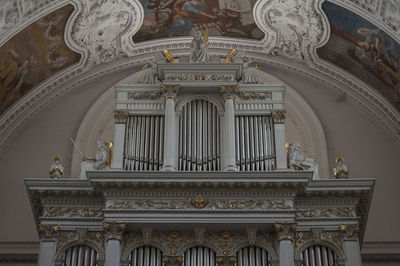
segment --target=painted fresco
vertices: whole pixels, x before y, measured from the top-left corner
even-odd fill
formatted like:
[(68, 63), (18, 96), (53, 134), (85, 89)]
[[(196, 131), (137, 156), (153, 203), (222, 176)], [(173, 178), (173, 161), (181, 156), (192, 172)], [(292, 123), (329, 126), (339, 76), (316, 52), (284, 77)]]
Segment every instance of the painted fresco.
[(210, 36), (220, 36), (255, 39), (259, 40), (264, 37), (264, 34), (255, 24), (252, 13), (253, 7), (257, 0), (140, 0), (145, 12), (143, 25), (133, 38), (134, 42), (138, 42), (167, 37), (184, 36), (193, 35), (193, 31), (208, 28)]
[(324, 59), (346, 70), (359, 78), (380, 92), (388, 99), (400, 110), (400, 45), (392, 38), (373, 24), (352, 12), (337, 5), (327, 2), (323, 2), (323, 8), (331, 22), (331, 36), (328, 43), (317, 51), (320, 58)]
[(60, 70), (80, 61), (80, 54), (74, 52), (67, 47), (64, 41), (64, 30), (66, 22), (74, 8), (71, 4), (55, 11), (32, 24), (16, 35), (0, 48), (0, 113), (4, 112), (8, 107), (14, 103), (35, 86)]

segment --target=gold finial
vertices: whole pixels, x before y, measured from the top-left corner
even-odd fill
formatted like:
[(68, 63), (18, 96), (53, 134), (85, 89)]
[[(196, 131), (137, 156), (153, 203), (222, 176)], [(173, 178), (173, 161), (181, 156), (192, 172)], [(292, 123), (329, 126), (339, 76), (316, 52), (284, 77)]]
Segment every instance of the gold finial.
[(57, 154), (54, 159), (56, 161), (61, 161), (61, 156), (58, 154)]
[(203, 44), (204, 44), (208, 46), (208, 28), (206, 28), (203, 35)]
[(169, 63), (175, 63), (175, 60), (173, 56), (169, 51), (165, 49), (166, 50), (163, 50), (164, 55), (165, 57)]
[(224, 63), (228, 63), (232, 62), (232, 58), (236, 55), (237, 50), (236, 49), (232, 49), (227, 55), (224, 61)]
[(143, 70), (147, 68), (148, 68), (149, 64), (146, 63), (146, 64), (141, 67), (141, 70)]
[(114, 145), (113, 147), (113, 142), (111, 141), (107, 142), (106, 144), (110, 150), (110, 161), (109, 166), (111, 167), (112, 165), (113, 153)]
[(344, 158), (342, 156), (338, 156), (336, 159), (336, 162), (340, 162), (338, 161), (344, 162)]

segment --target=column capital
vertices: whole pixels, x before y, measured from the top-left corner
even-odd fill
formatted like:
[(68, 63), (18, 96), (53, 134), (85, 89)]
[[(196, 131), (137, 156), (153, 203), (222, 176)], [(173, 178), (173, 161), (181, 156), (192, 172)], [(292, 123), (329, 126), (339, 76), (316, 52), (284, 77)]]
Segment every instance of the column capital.
[(279, 238), (279, 241), (288, 240), (294, 242), (296, 230), (297, 230), (297, 224), (295, 223), (275, 223), (274, 225), (274, 229), (277, 233)]
[(274, 121), (274, 123), (279, 124), (283, 124), (285, 119), (286, 119), (286, 110), (276, 110), (271, 113), (272, 115), (272, 117)]
[(105, 233), (105, 239), (106, 241), (113, 240), (117, 240), (121, 241), (122, 235), (124, 232), (126, 228), (126, 223), (122, 222), (103, 222), (104, 229)]
[(239, 85), (220, 85), (220, 92), (223, 96), (225, 101), (226, 100), (231, 99), (233, 100), (237, 94), (238, 94), (240, 90), (239, 89)]
[(128, 121), (127, 120), (129, 113), (128, 111), (122, 111), (114, 110), (114, 115), (115, 123), (118, 124), (124, 124)]
[(163, 256), (163, 261), (165, 266), (181, 266), (183, 259), (183, 257), (181, 256)]
[(58, 237), (59, 227), (59, 225), (49, 224), (40, 224), (39, 227), (39, 235), (40, 241), (45, 242), (55, 242)]
[(349, 224), (345, 225), (339, 225), (339, 231), (343, 233), (343, 240), (346, 241), (358, 241), (359, 239), (360, 225), (358, 224)]
[(179, 95), (181, 87), (179, 84), (171, 85), (161, 84), (161, 90), (162, 96), (163, 94), (166, 99), (173, 99), (173, 100)]
[(231, 266), (235, 265), (237, 258), (236, 260), (236, 256), (217, 256), (216, 259), (219, 266)]

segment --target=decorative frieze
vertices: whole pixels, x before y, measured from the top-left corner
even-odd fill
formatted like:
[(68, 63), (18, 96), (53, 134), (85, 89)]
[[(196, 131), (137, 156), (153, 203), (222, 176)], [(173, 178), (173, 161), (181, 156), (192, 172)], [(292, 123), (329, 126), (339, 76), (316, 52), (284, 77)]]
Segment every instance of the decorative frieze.
[(267, 91), (263, 92), (253, 92), (239, 91), (237, 95), (238, 95), (239, 98), (246, 100), (262, 100), (271, 99), (272, 97), (272, 92)]
[(126, 228), (126, 223), (122, 222), (103, 222), (105, 237), (106, 240), (118, 240), (120, 241), (124, 232)]
[(161, 98), (163, 94), (161, 90), (155, 90), (155, 91), (137, 92), (131, 92), (133, 91), (128, 92), (128, 99), (133, 100), (155, 100)]
[(171, 81), (231, 81), (235, 80), (233, 75), (225, 74), (205, 73), (187, 73), (181, 74), (183, 73), (176, 74), (172, 73), (166, 75), (166, 80)]
[(101, 217), (103, 216), (102, 209), (100, 208), (95, 209), (89, 208), (80, 208), (60, 207), (45, 207), (43, 217)]
[(344, 207), (342, 208), (326, 208), (318, 209), (314, 208), (308, 209), (301, 209), (297, 211), (296, 216), (299, 218), (308, 218), (329, 217), (355, 217), (355, 210), (352, 208), (348, 207)]
[(197, 196), (194, 200), (190, 199), (156, 200), (145, 199), (141, 200), (110, 200), (107, 204), (107, 209), (130, 209), (134, 210), (147, 209), (157, 209), (161, 210), (166, 209), (195, 209), (218, 210), (240, 210), (244, 209), (259, 210), (287, 210), (292, 209), (292, 203), (284, 200), (241, 200), (219, 199), (214, 199), (206, 200), (201, 196)]

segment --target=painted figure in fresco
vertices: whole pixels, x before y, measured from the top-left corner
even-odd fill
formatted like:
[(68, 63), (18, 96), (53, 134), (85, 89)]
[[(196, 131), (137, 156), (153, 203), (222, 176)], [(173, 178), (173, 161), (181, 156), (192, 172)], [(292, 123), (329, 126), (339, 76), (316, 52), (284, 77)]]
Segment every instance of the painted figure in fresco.
[(175, 0), (149, 0), (150, 4), (146, 7), (149, 9), (154, 9), (155, 11), (155, 15), (156, 27), (155, 32), (157, 33), (160, 29), (160, 27), (166, 24), (169, 20), (170, 19), (173, 12), (173, 8), (174, 6)]
[(205, 0), (178, 0), (174, 5), (173, 9), (174, 13), (173, 18), (173, 22), (171, 26), (167, 32), (170, 36), (185, 35), (189, 35), (193, 27), (192, 16), (198, 15), (202, 15), (208, 17), (215, 18), (201, 11), (201, 9), (205, 8)]
[(88, 158), (84, 157), (82, 162), (81, 165), (81, 170), (80, 179), (87, 179), (86, 172), (86, 171), (90, 171), (103, 170), (109, 167), (110, 165), (111, 155), (111, 151), (109, 147), (105, 141), (97, 141), (97, 150), (96, 157), (94, 158)]

